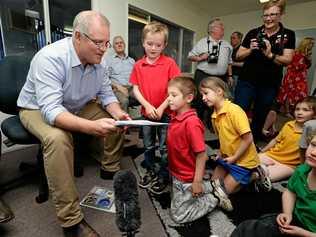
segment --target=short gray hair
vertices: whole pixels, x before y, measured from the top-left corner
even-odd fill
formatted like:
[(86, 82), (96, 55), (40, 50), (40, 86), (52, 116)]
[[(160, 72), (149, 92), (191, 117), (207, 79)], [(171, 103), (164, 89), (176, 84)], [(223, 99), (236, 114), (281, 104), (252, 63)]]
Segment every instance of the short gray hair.
[(114, 44), (116, 39), (121, 39), (124, 43), (125, 45), (125, 42), (124, 38), (120, 35), (118, 35), (114, 37), (113, 40), (113, 46)]
[(82, 11), (78, 13), (74, 19), (73, 24), (73, 33), (76, 31), (87, 34), (89, 33), (89, 28), (92, 23), (97, 19), (101, 20), (104, 24), (105, 25), (109, 27), (110, 25), (110, 23), (108, 19), (102, 14), (96, 11), (89, 10), (87, 11)]
[(219, 18), (214, 18), (210, 20), (208, 24), (208, 32), (210, 32), (212, 30), (215, 25), (220, 25), (224, 26), (224, 25), (221, 19)]

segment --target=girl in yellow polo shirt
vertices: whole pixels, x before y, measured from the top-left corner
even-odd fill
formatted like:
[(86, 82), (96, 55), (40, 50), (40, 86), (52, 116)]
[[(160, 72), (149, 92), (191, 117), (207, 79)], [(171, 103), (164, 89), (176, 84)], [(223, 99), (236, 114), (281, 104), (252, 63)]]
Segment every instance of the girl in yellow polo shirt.
[(315, 118), (316, 112), (316, 100), (313, 96), (309, 96), (297, 103), (295, 107), (294, 114), (295, 120), (290, 121), (285, 124), (276, 138), (272, 139), (261, 151), (259, 155), (260, 161), (265, 167), (266, 173), (272, 182), (277, 181), (288, 178), (293, 174), (294, 170), (300, 163), (299, 141), (301, 136), (304, 123), (309, 120)]
[(201, 81), (199, 88), (202, 95), (203, 102), (209, 107), (213, 107), (214, 111), (211, 117), (214, 130), (219, 137), (220, 149), (220, 153), (216, 161), (218, 164), (213, 173), (212, 180), (215, 190), (220, 184), (226, 191), (228, 195), (239, 190), (242, 185), (248, 185), (251, 181), (252, 174), (259, 165), (259, 161), (249, 124), (248, 119), (244, 111), (237, 105), (231, 102), (227, 98), (228, 89), (225, 82), (219, 78), (215, 77), (208, 77)]

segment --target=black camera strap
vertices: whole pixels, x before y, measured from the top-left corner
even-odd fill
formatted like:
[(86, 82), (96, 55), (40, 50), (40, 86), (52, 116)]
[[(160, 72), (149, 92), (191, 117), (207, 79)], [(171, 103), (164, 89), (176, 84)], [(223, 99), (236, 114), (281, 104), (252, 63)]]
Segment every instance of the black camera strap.
[[(216, 54), (218, 57), (220, 50), (220, 48), (222, 41), (219, 41), (218, 46), (218, 50), (217, 48)], [(207, 41), (208, 49), (208, 54), (210, 54), (210, 40), (208, 37)], [(213, 52), (213, 43), (212, 45), (212, 54)]]

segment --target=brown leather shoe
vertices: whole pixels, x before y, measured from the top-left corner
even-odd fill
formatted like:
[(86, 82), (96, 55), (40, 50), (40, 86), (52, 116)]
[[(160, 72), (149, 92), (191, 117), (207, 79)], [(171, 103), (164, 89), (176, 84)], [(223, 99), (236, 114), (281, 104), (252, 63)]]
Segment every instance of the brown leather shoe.
[(75, 225), (70, 227), (64, 228), (63, 227), (64, 236), (67, 237), (100, 237), (100, 236), (84, 219), (82, 221)]
[(7, 206), (1, 198), (0, 201), (0, 223), (6, 222), (14, 218), (14, 215), (12, 211), (8, 205)]

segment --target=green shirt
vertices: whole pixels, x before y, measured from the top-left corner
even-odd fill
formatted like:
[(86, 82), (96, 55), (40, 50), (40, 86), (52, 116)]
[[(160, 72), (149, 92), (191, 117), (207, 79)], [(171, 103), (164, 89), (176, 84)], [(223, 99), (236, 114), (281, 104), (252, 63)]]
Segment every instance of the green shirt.
[(308, 174), (311, 170), (311, 167), (306, 164), (302, 164), (297, 168), (292, 176), (289, 180), (288, 185), (288, 189), (292, 192), (296, 194), (296, 199), (294, 211), (294, 214), (297, 218), (303, 225), (304, 228), (312, 232), (316, 232), (316, 190), (310, 190), (308, 186), (307, 179)]

